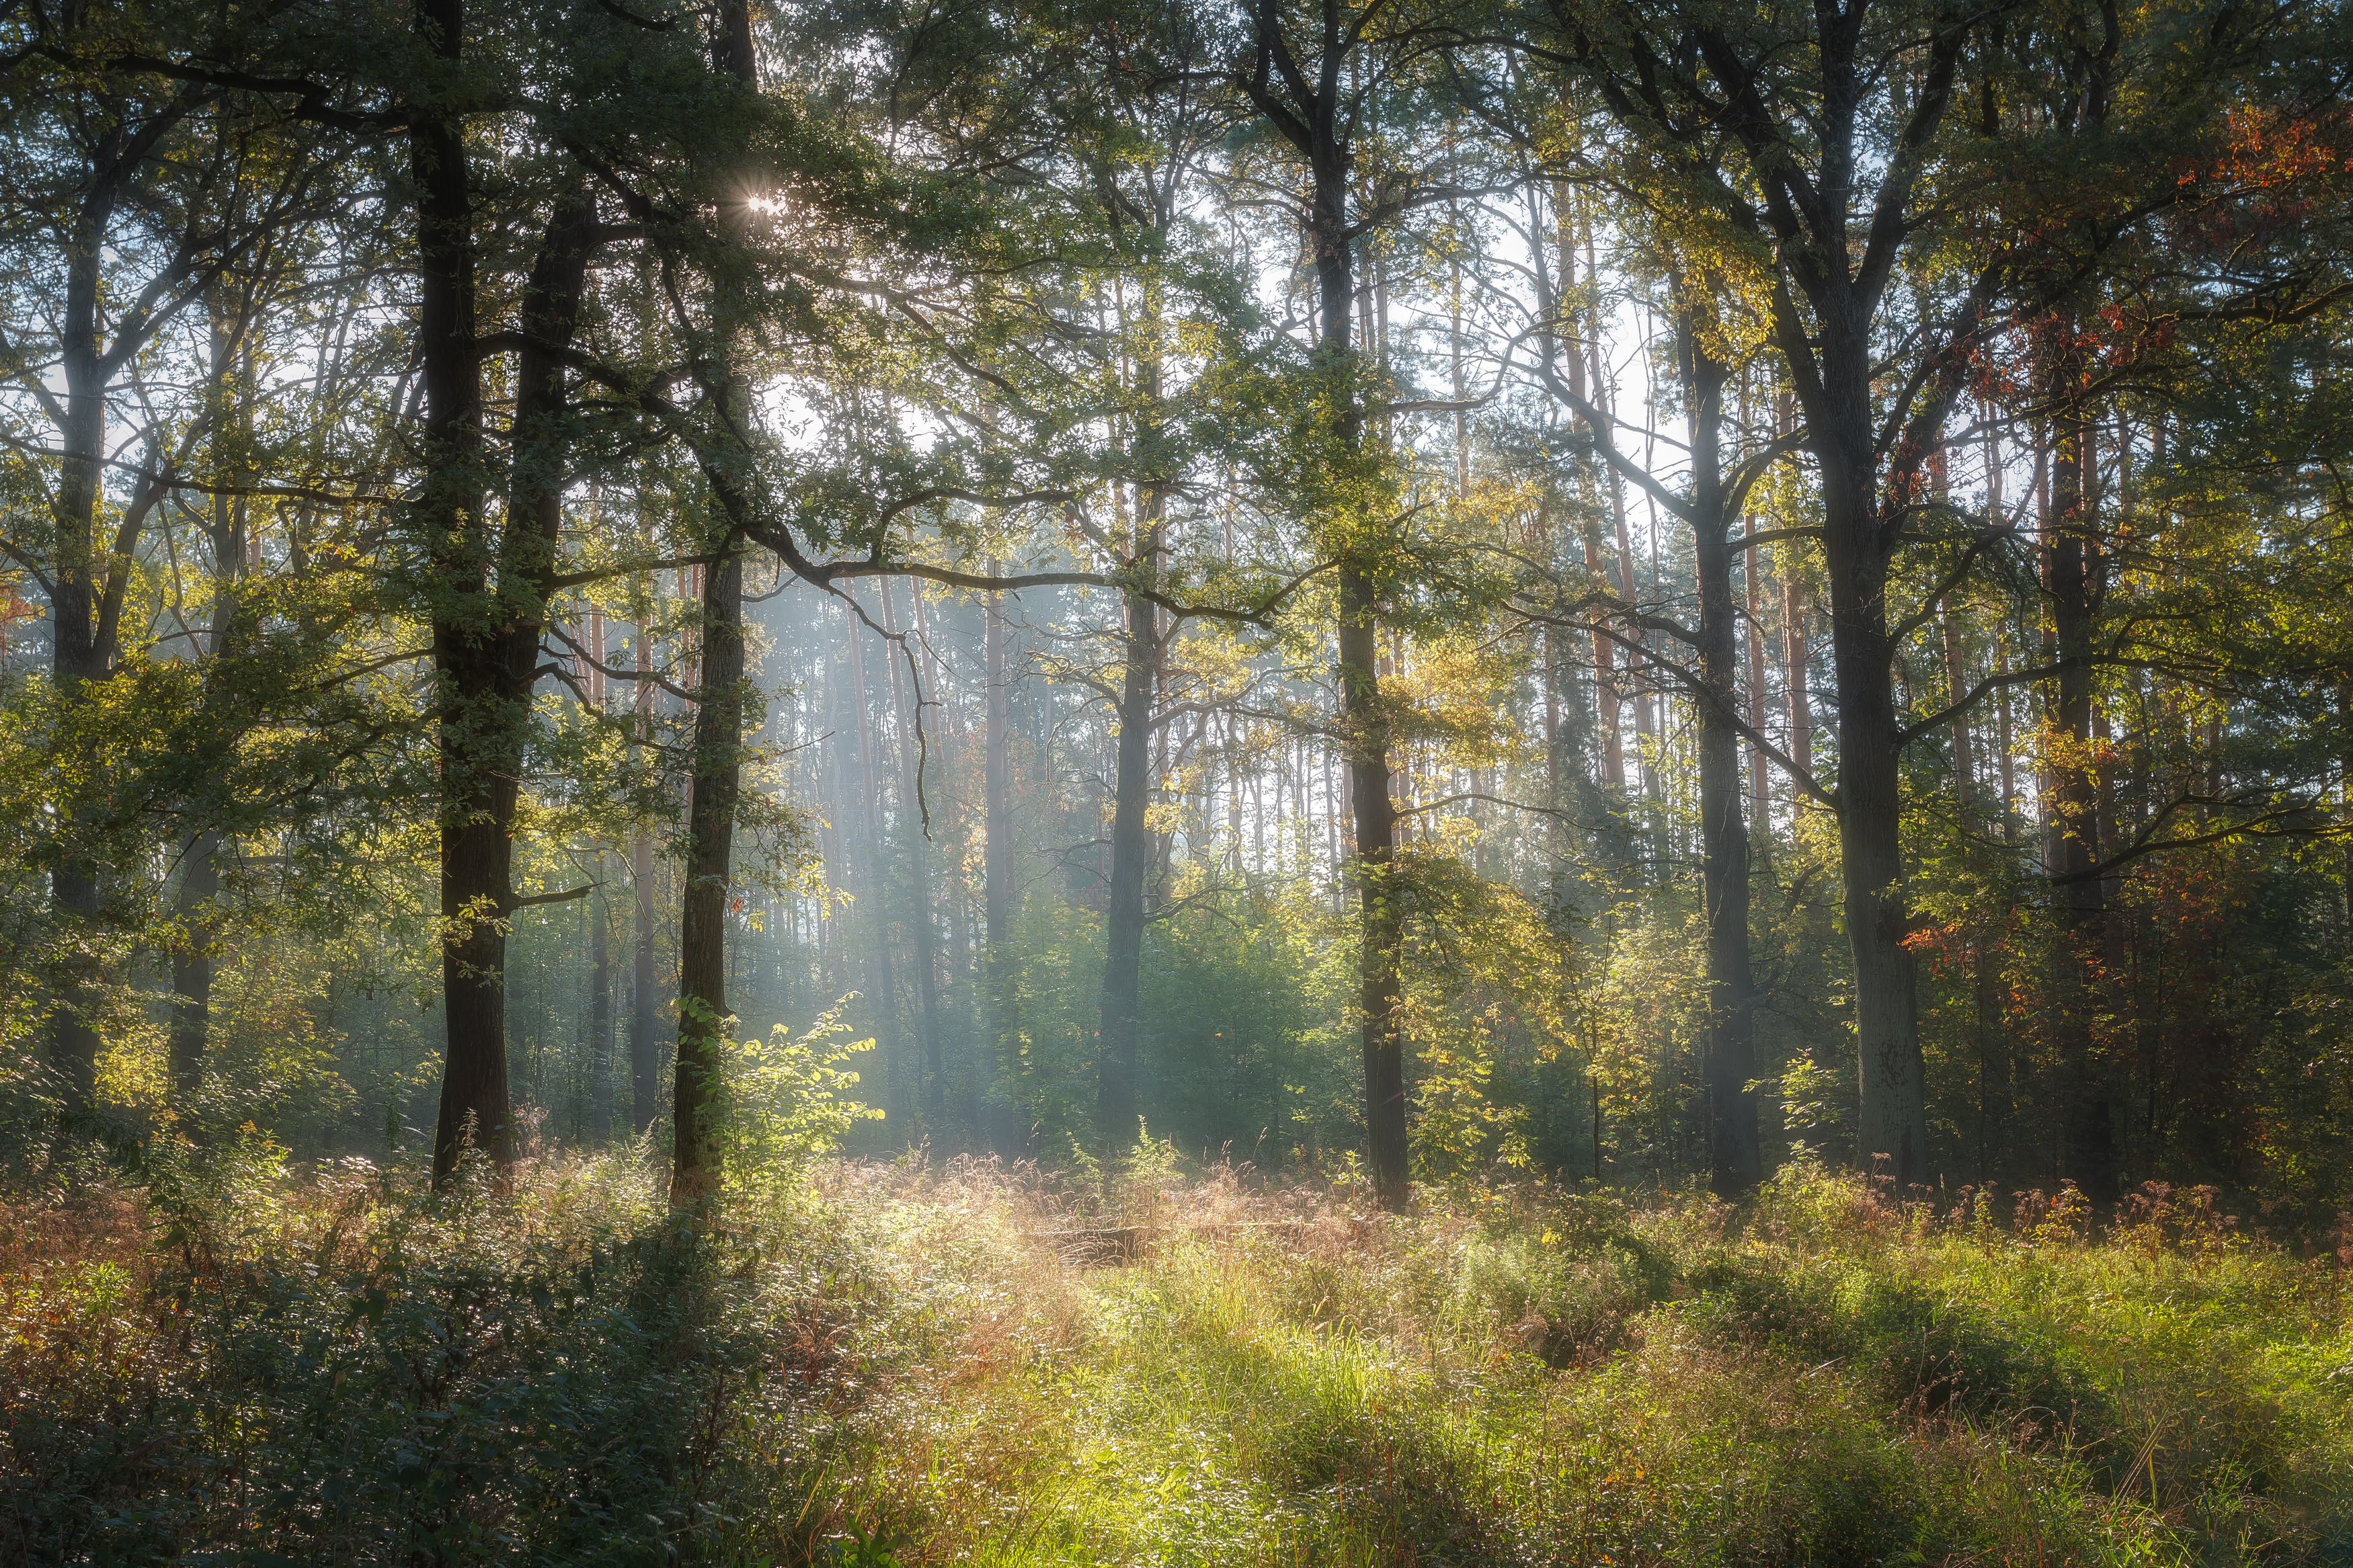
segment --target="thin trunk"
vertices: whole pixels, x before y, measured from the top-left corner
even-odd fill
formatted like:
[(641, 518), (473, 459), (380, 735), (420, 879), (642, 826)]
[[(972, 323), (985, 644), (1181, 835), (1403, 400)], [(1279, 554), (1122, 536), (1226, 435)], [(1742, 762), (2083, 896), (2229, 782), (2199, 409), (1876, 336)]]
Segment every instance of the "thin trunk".
[[(1809, 610), (1802, 587), (1794, 572), (1784, 575), (1782, 596), (1782, 649), (1786, 701), (1787, 752), (1793, 762), (1810, 774), (1812, 769), (1811, 743), (1813, 732), (1809, 679), (1810, 648)], [(1801, 808), (1807, 798), (1794, 784), (1791, 789), (1793, 810)]]
[[(1390, 792), (1390, 727), (1378, 678), (1380, 627), (1373, 564), (1360, 542), (1342, 553), (1338, 573), (1338, 657), (1354, 795), (1356, 862), (1361, 905), (1359, 994), (1370, 1167), (1377, 1197), (1384, 1208), (1401, 1211), (1407, 1202), (1409, 1173), (1402, 1033), (1398, 1016), (1404, 902), (1393, 879), (1398, 820)], [(1311, 159), (1314, 179), (1311, 223), (1325, 329), (1319, 353), (1324, 374), (1336, 379), (1333, 440), (1341, 464), (1352, 464), (1363, 443), (1363, 419), (1356, 392), (1356, 354), (1349, 337), (1349, 301), (1355, 291), (1353, 242), (1345, 237), (1346, 168), (1332, 128), (1323, 129)]]
[[(172, 952), (174, 997), (170, 1019), (168, 1057), (173, 1101), (184, 1119), (193, 1121), (207, 1053), (215, 961), (213, 901), (219, 892), (222, 838), (209, 827), (193, 836), (184, 847), (182, 882), (175, 897), (174, 921), (178, 935)], [(242, 323), (228, 318), (216, 291), (210, 306), (211, 411), (216, 451), (228, 447), (218, 462), (219, 476), (230, 486), (250, 485), (254, 477), (247, 454), (253, 427), (254, 388)], [(212, 674), (232, 648), (238, 612), (238, 588), (248, 563), (248, 501), (242, 496), (215, 495), (208, 533), (212, 572), (211, 612), (203, 650)]]
[[(900, 663), (894, 657), (892, 663), (892, 700), (899, 716), (899, 751), (902, 825), (908, 836), (910, 889), (909, 918), (926, 1075), (924, 1094), (926, 1134), (944, 1146), (946, 1127), (946, 1071), (937, 993), (938, 961), (929, 851), (928, 826), (918, 805), (923, 796), (923, 762), (913, 734), (921, 721), (919, 690), (911, 701), (902, 691)], [(885, 630), (898, 631), (892, 588), (886, 578), (880, 588)], [(921, 590), (911, 584), (909, 592), (919, 595)]]
[[(631, 843), (632, 918), (632, 1006), (629, 1038), (633, 1128), (639, 1137), (649, 1132), (660, 1117), (657, 1021), (655, 1007), (655, 886), (650, 824), (641, 819), (636, 825)], [(649, 745), (652, 733), (651, 647), (643, 622), (634, 630), (635, 666), (641, 678), (637, 684), (634, 744), (642, 752)]]
[(591, 1142), (600, 1149), (611, 1140), (614, 1106), (614, 1064), (613, 974), (610, 946), (611, 904), (604, 887), (607, 868), (607, 853), (600, 847), (592, 859), (592, 872), (597, 883), (590, 909), (590, 970)]
[[(1658, 762), (1651, 700), (1644, 673), (1637, 668), (1633, 653), (1630, 649), (1626, 668), (1630, 679), (1639, 760), (1648, 807), (1642, 837), (1651, 845), (1653, 876), (1662, 872), (1664, 860), (1658, 840), (1663, 826), (1656, 806)], [(1615, 587), (1621, 602), (1630, 607), (1638, 602), (1638, 589), (1622, 479), (1614, 467), (1604, 467), (1599, 477), (1606, 489), (1615, 550)], [(1604, 372), (1599, 336), (1594, 345), (1593, 400), (1608, 423), (1612, 417), (1613, 389)], [(1632, 830), (1630, 804), (1620, 828), (1630, 860), (1636, 836)], [(1619, 743), (1614, 783), (1623, 796), (1626, 787), (1622, 738)]]
[(214, 968), (210, 929), (212, 901), (219, 894), (219, 837), (207, 829), (191, 837), (184, 847), (182, 876), (174, 901), (174, 923), (180, 933), (173, 951), (173, 995), (169, 1036), (169, 1065), (173, 1103), (184, 1120), (193, 1115), (201, 1088), (206, 1051)]
[[(1607, 819), (1602, 830), (1604, 858), (1623, 872), (1630, 862), (1630, 842), (1627, 825), (1628, 795), (1623, 742), (1623, 699), (1617, 681), (1615, 645), (1599, 629), (1591, 634), (1597, 717), (1600, 738), (1601, 779)], [(1597, 521), (1588, 514), (1582, 531), (1584, 559), (1588, 576), (1597, 582), (1606, 580), (1607, 570)]]
[[(1156, 693), (1157, 645), (1156, 607), (1140, 595), (1128, 596), (1124, 677), (1119, 707), (1104, 969), (1102, 990), (1097, 1119), (1098, 1136), (1106, 1154), (1125, 1146), (1136, 1128), (1134, 1088), (1141, 1007), (1141, 952), (1145, 924), (1145, 876), (1154, 856), (1146, 822), (1151, 784), (1151, 721)], [(1161, 515), (1162, 496), (1158, 487), (1147, 487), (1139, 501), (1138, 533), (1143, 544), (1141, 559), (1151, 562)]]
[[(999, 595), (990, 595), (985, 610), (984, 773), (984, 912), (987, 942), (986, 968), (990, 1060), (1000, 1067), (1008, 1060), (1011, 1030), (1012, 921), (1016, 893), (1010, 798), (1010, 729), (1005, 620)], [(993, 575), (1001, 572), (1001, 563), (992, 559), (989, 569)]]
[[(1758, 737), (1767, 733), (1767, 705), (1763, 609), (1767, 564), (1762, 547), (1752, 546), (1746, 552), (1744, 575), (1748, 726)], [(1761, 747), (1750, 746), (1750, 817), (1757, 830), (1751, 839), (1760, 854), (1770, 840), (1770, 775), (1767, 755)], [(1757, 531), (1753, 514), (1744, 523), (1748, 534)]]
[[(2064, 668), (2046, 687), (2047, 769), (2052, 784), (2049, 873), (2060, 883), (2061, 926), (2057, 1009), (2067, 1082), (2063, 1172), (2097, 1203), (2116, 1197), (2117, 1168), (2112, 1084), (2099, 1026), (2108, 918), (2100, 880), (2089, 875), (2102, 853), (2091, 668), (2076, 662), (2092, 652), (2104, 574), (2096, 535), (2091, 421), (2071, 409), (2054, 421), (2046, 541), (2052, 642)], [(2052, 373), (2071, 388), (2079, 373), (2063, 366)]]
[(868, 997), (875, 1011), (877, 1048), (884, 1071), (888, 1118), (898, 1127), (912, 1131), (902, 1047), (896, 1026), (896, 984), (890, 919), (881, 896), (885, 874), (881, 780), (875, 759), (872, 717), (868, 702), (860, 628), (845, 608), (844, 628), (848, 645), (851, 723), (860, 773), (855, 791), (860, 827), (857, 858), (861, 868), (855, 893), (866, 912), (870, 938), (867, 950)]
[[(2019, 820), (2016, 805), (2015, 763), (2009, 688), (2003, 686), (1995, 695), (1996, 742), (1999, 779), (2001, 795), (2002, 826), (2005, 842), (2014, 847), (2017, 841)], [(1995, 675), (2001, 676), (2010, 673), (2006, 635), (1997, 627)]]
[[(1958, 611), (1947, 605), (1941, 616), (1948, 701), (1957, 704), (1968, 693), (1964, 634)], [(1965, 812), (1974, 805), (1977, 792), (1971, 735), (1967, 715), (1956, 716), (1949, 728), (1957, 800)]]
[(1743, 790), (1738, 727), (1738, 619), (1730, 583), (1729, 517), (1721, 468), (1720, 441), (1725, 368), (1707, 355), (1694, 321), (1680, 320), (1678, 338), (1692, 437), (1691, 517), (1699, 612), (1698, 778), (1703, 844), (1703, 898), (1708, 945), (1708, 1024), (1707, 1081), (1712, 1183), (1719, 1196), (1738, 1196), (1755, 1186), (1761, 1173), (1756, 1096), (1748, 1086), (1754, 1075), (1754, 993), (1748, 929), (1750, 892), (1749, 835), (1742, 815)]

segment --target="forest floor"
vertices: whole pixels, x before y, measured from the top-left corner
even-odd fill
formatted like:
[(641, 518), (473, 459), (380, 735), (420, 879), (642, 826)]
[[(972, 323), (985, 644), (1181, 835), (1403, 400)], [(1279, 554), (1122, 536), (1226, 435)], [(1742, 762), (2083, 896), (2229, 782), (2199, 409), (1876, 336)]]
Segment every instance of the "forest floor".
[(346, 1163), (290, 1175), (267, 1147), (244, 1147), (132, 1182), (89, 1166), (8, 1194), (0, 1221), (0, 1563), (1510, 1564), (2353, 1563), (2353, 1258), (2252, 1237), (2199, 1196), (2144, 1202), (2094, 1238), (2067, 1205), (1893, 1206), (1858, 1182), (1793, 1169), (1746, 1206), (1489, 1184), (1431, 1194), (1409, 1217), (1366, 1218), (1350, 1191), (1142, 1167), (1107, 1183), (1016, 1167), (828, 1164), (699, 1235), (669, 1223), (647, 1165), (628, 1157), (527, 1161), (506, 1189), (428, 1197), (413, 1173)]

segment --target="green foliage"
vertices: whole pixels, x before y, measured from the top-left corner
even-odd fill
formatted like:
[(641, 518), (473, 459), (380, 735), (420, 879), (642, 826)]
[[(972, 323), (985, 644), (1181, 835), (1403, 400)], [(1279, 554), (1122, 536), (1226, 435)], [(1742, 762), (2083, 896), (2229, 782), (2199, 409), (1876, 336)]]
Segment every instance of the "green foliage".
[(723, 1062), (719, 1125), (727, 1180), (755, 1193), (804, 1184), (813, 1161), (832, 1152), (861, 1121), (881, 1121), (884, 1112), (849, 1097), (860, 1082), (860, 1075), (839, 1065), (874, 1048), (874, 1039), (842, 1040), (851, 1030), (841, 1019), (845, 998), (797, 1037), (784, 1025), (776, 1026), (768, 1038), (729, 1042)]
[(2106, 1238), (2046, 1235), (2041, 1210), (1896, 1208), (1867, 1185), (1793, 1166), (1754, 1211), (1462, 1184), (1456, 1205), (1370, 1221), (1315, 1188), (1263, 1188), (1229, 1167), (1185, 1182), (1154, 1153), (1156, 1241), (1125, 1267), (1059, 1261), (1048, 1239), (1095, 1198), (1025, 1171), (812, 1165), (788, 1203), (738, 1201), (723, 1233), (671, 1226), (655, 1177), (626, 1158), (522, 1163), (501, 1192), (474, 1174), (445, 1199), (425, 1194), (412, 1171), (346, 1163), (295, 1178), (268, 1140), (252, 1135), (158, 1172), (145, 1194), (103, 1184), (12, 1198), (0, 1226), (0, 1365), (12, 1402), (0, 1445), (0, 1546), (14, 1562), (164, 1563), (212, 1553), (332, 1563), (1361, 1563), (1749, 1564), (1963, 1561), (2317, 1566), (2353, 1542), (2353, 1301), (2342, 1267), (2219, 1233), (2193, 1201)]

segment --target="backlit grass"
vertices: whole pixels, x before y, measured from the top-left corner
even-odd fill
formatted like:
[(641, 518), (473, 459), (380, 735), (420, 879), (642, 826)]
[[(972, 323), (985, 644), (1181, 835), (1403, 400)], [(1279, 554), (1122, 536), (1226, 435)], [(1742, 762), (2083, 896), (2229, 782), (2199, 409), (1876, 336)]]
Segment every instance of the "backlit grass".
[[(823, 1166), (805, 1196), (695, 1235), (660, 1214), (658, 1184), (630, 1160), (533, 1162), (509, 1190), (427, 1198), (410, 1174), (344, 1166), (297, 1179), (251, 1151), (150, 1184), (16, 1194), (1, 1234), (0, 1366), (9, 1416), (0, 1464), (0, 1559), (27, 1562), (1093, 1563), (2309, 1563), (2353, 1562), (2353, 1335), (2343, 1262), (2246, 1236), (2196, 1202), (2147, 1201), (2122, 1230), (2091, 1238), (2063, 1206), (1895, 1208), (1850, 1181), (1793, 1169), (1747, 1208), (1493, 1186), (1430, 1195), (1407, 1218), (1366, 1218), (1342, 1191), (1146, 1171), (1108, 1184), (988, 1166)], [(1041, 1235), (1117, 1220), (1152, 1224), (1155, 1241), (1127, 1265), (1078, 1262)]]

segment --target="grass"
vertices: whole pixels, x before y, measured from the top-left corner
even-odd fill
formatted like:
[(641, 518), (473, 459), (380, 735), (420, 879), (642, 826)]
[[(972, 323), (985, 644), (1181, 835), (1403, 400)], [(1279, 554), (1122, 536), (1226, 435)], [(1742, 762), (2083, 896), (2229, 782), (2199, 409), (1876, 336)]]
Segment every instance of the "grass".
[[(1364, 1218), (1343, 1190), (1146, 1171), (1108, 1184), (1022, 1168), (821, 1165), (791, 1198), (741, 1205), (703, 1236), (670, 1226), (645, 1168), (628, 1157), (528, 1162), (507, 1194), (424, 1194), (412, 1173), (340, 1164), (296, 1179), (258, 1146), (128, 1184), (97, 1177), (15, 1195), (0, 1216), (0, 1562), (1083, 1564), (2353, 1563), (2353, 1331), (2346, 1264), (2242, 1236), (2202, 1198), (2149, 1193), (2124, 1226), (2092, 1240), (2064, 1205), (1895, 1207), (1859, 1183), (1794, 1169), (1738, 1211), (1702, 1199), (1622, 1200), (1535, 1186), (1462, 1186), (1401, 1219)], [(1115, 1220), (1155, 1227), (1142, 1258), (1109, 1268), (1066, 1260), (1039, 1233)]]

